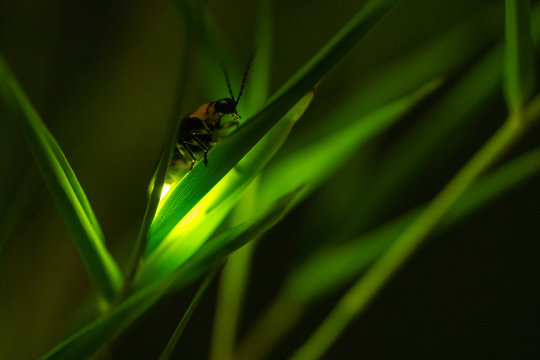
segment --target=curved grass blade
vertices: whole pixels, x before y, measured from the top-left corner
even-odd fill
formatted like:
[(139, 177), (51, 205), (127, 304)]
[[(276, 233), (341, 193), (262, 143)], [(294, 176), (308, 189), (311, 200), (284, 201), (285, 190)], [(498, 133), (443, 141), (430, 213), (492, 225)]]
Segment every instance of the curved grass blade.
[[(420, 210), (414, 210), (390, 223), (345, 245), (322, 252), (306, 262), (289, 276), (286, 283), (284, 293), (290, 298), (302, 304), (308, 304), (323, 297), (356, 277), (382, 253), (418, 214)], [(439, 232), (443, 232), (449, 227), (454, 225), (482, 207), (540, 173), (540, 149), (536, 149), (506, 162), (484, 176), (478, 183), (471, 187), (449, 212)]]
[(121, 286), (122, 278), (117, 265), (105, 247), (102, 233), (88, 201), (73, 172), (58, 145), (44, 124), (10, 71), (2, 57), (0, 57), (0, 92), (5, 101), (14, 114), (37, 165), (74, 239), (85, 264), (95, 285), (107, 300), (112, 300)]
[(329, 314), (303, 345), (293, 354), (292, 359), (316, 359), (321, 357), (336, 340), (354, 318), (365, 310), (367, 306), (375, 297), (392, 276), (398, 271), (415, 251), (440, 225), (449, 211), (479, 177), (516, 143), (525, 133), (527, 129), (540, 119), (540, 96), (536, 96), (523, 111), (522, 121), (515, 121), (513, 113), (490, 139), (477, 151), (437, 195), (406, 228), (360, 279), (355, 282), (340, 299)]
[(150, 238), (163, 238), (238, 161), (258, 142), (271, 127), (339, 61), (356, 43), (397, 1), (393, 0), (382, 0), (370, 2), (301, 69), (270, 99), (264, 108), (253, 116), (240, 128), (210, 151), (208, 156), (209, 162), (207, 169), (200, 163), (173, 189), (168, 199), (163, 205), (159, 214), (155, 218), (150, 230)]
[(355, 227), (360, 229), (380, 220), (389, 207), (394, 206), (404, 195), (403, 189), (413, 184), (416, 179), (421, 178), (427, 164), (444, 155), (449, 146), (443, 141), (464, 127), (479, 119), (469, 117), (471, 113), (499, 94), (499, 89), (501, 77), (501, 59), (503, 52), (502, 47), (497, 47), (482, 58), (465, 74), (457, 80), (453, 87), (440, 96), (439, 101), (393, 144), (383, 158), (381, 164), (369, 185), (369, 190), (357, 208), (358, 215)]
[(74, 359), (82, 359), (87, 358), (94, 354), (105, 344), (113, 340), (157, 301), (169, 291), (178, 290), (192, 283), (222, 261), (228, 255), (233, 251), (259, 236), (279, 221), (297, 195), (297, 191), (277, 201), (269, 212), (253, 221), (231, 229), (205, 244), (200, 250), (181, 267), (168, 276), (153, 283), (128, 297), (118, 306), (105, 315), (86, 326), (60, 344), (42, 358), (43, 360)]
[[(270, 349), (293, 328), (302, 315), (302, 310), (344, 286), (360, 275), (366, 269), (394, 242), (396, 238), (414, 219), (421, 212), (418, 208), (344, 245), (331, 249), (325, 249), (313, 256), (289, 275), (277, 298), (265, 313), (255, 327), (248, 332), (248, 338), (240, 345), (240, 359), (252, 359), (261, 358), (253, 354), (260, 354), (261, 349)], [(473, 212), (487, 205), (492, 201), (540, 173), (540, 149), (536, 149), (506, 162), (487, 174), (468, 190), (449, 212), (440, 229), (441, 232), (463, 220)], [(283, 324), (283, 314), (287, 314), (288, 323)], [(272, 324), (281, 324), (278, 328)]]
[(137, 287), (153, 282), (158, 278), (171, 272), (188, 259), (212, 234), (235, 205), (243, 191), (279, 149), (286, 139), (295, 123), (303, 114), (312, 101), (315, 89), (313, 89), (300, 100), (263, 138), (236, 166), (233, 170), (226, 175), (167, 236), (147, 257), (136, 282)]
[[(263, 174), (260, 187), (260, 201), (263, 207), (302, 184), (306, 185), (303, 196), (327, 178), (337, 169), (346, 162), (351, 155), (369, 140), (386, 130), (420, 101), (435, 90), (441, 84), (441, 80), (437, 79), (425, 85), (410, 95), (380, 107), (363, 116), (358, 117), (353, 101), (350, 102), (352, 106), (337, 110), (341, 115), (348, 114), (348, 118), (354, 120), (347, 126), (339, 129), (314, 142), (312, 146), (307, 146), (275, 164)], [(329, 121), (333, 117), (329, 114)]]
[[(251, 265), (255, 247), (258, 241), (257, 239), (233, 253), (228, 257), (220, 276), (213, 323), (213, 328), (210, 345), (209, 360), (226, 360), (233, 359), (234, 349), (243, 305), (247, 288)], [(260, 108), (269, 97), (270, 85), (273, 23), (274, 13), (271, 0), (257, 0), (257, 17), (255, 33), (256, 54), (251, 67), (251, 78), (249, 91), (246, 91), (245, 100), (249, 114)], [(233, 210), (231, 218), (231, 224), (236, 224), (252, 216), (258, 206), (258, 178), (255, 178), (244, 192)]]
[(527, 100), (529, 100), (536, 86), (536, 75), (534, 53), (534, 48), (531, 29), (531, 17), (530, 0), (506, 0), (505, 22), (506, 38), (505, 75), (504, 81), (505, 87), (505, 95), (507, 102), (508, 108), (510, 112), (519, 112)]
[[(427, 82), (438, 77), (447, 77), (460, 71), (472, 61), (483, 54), (498, 38), (501, 34), (500, 22), (502, 21), (503, 6), (499, 3), (494, 2), (484, 7), (480, 11), (454, 27), (430, 40), (401, 57), (397, 61), (391, 62), (379, 69), (374, 69), (373, 74), (358, 84), (358, 88), (348, 96), (343, 104), (338, 106), (345, 108), (349, 106), (356, 109), (355, 117), (359, 114), (370, 112), (379, 107), (399, 99), (411, 93)], [(332, 106), (328, 112), (336, 116), (330, 121), (316, 122), (311, 126), (308, 134), (300, 134), (284, 148), (281, 154), (284, 158), (290, 153), (294, 154), (300, 148), (318, 138), (322, 138), (328, 133), (339, 127), (347, 126), (351, 115), (346, 112), (342, 114)], [(323, 118), (329, 116), (324, 113)]]
[[(182, 103), (184, 96), (192, 46), (195, 35), (192, 19), (188, 16), (185, 20), (185, 34), (182, 55), (178, 72), (170, 118), (169, 119), (167, 136), (162, 149), (156, 170), (155, 171), (152, 180), (153, 185), (149, 200), (147, 204), (137, 238), (135, 242), (128, 267), (125, 285), (122, 291), (121, 298), (126, 294), (139, 269), (139, 264), (140, 260), (148, 246), (149, 239), (148, 234), (152, 221), (155, 216), (159, 203), (163, 187), (171, 160), (181, 119), (180, 114)], [(191, 13), (188, 8), (185, 1), (177, 1), (183, 13)]]

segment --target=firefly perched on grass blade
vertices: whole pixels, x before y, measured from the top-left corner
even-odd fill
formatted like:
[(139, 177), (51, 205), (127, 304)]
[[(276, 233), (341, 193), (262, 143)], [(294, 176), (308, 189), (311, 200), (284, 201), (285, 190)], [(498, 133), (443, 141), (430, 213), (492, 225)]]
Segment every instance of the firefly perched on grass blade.
[[(191, 170), (196, 162), (203, 157), (205, 166), (208, 164), (207, 153), (224, 136), (222, 131), (232, 126), (239, 126), (240, 115), (238, 113), (236, 108), (243, 92), (246, 80), (251, 63), (251, 59), (245, 69), (239, 93), (236, 99), (233, 93), (227, 73), (224, 71), (225, 78), (228, 88), (230, 94), (230, 98), (225, 98), (203, 104), (194, 112), (185, 117), (181, 120), (177, 137), (177, 141), (170, 167), (173, 168), (176, 166), (189, 164)], [(233, 120), (225, 122), (221, 121), (224, 116), (229, 114), (232, 116)]]

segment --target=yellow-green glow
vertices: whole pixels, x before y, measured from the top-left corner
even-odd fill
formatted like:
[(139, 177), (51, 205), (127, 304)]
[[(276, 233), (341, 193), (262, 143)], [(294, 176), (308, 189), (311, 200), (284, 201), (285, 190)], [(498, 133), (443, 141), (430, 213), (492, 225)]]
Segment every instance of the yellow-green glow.
[(160, 198), (160, 201), (166, 196), (169, 191), (171, 187), (171, 185), (169, 184), (164, 184), (162, 190)]
[[(239, 175), (236, 170), (232, 170), (178, 223), (148, 258), (142, 269), (137, 282), (144, 283), (150, 279), (154, 279), (171, 271), (185, 261), (208, 239), (234, 206), (239, 195), (243, 191), (244, 187), (237, 188), (237, 179)], [(165, 184), (168, 188), (167, 194), (163, 191), (161, 200), (157, 211), (159, 212), (162, 205), (172, 193), (171, 189), (177, 186), (179, 182), (172, 184)]]

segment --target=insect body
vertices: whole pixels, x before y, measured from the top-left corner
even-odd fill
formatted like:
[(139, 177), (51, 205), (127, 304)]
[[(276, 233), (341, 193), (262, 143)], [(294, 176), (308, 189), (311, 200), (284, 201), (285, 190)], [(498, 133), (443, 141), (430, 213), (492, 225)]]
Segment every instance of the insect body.
[[(223, 137), (223, 130), (233, 126), (239, 126), (239, 121), (240, 116), (237, 112), (236, 107), (242, 94), (250, 64), (247, 65), (238, 97), (235, 100), (227, 74), (225, 76), (227, 84), (231, 97), (203, 104), (196, 111), (185, 117), (181, 120), (177, 137), (177, 142), (176, 147), (170, 167), (184, 163), (190, 163), (190, 170), (196, 162), (204, 155), (204, 165), (208, 164), (207, 155), (208, 151)], [(232, 121), (222, 122), (224, 115), (232, 115)]]
[[(230, 98), (226, 98), (213, 102), (207, 103), (202, 105), (193, 113), (183, 118), (180, 124), (177, 141), (176, 149), (172, 162), (184, 160), (191, 162), (191, 169), (198, 159), (198, 154), (204, 152), (204, 164), (207, 165), (207, 153), (219, 140), (222, 136), (222, 130), (234, 125), (239, 126), (239, 116), (236, 110), (236, 102)], [(234, 120), (228, 122), (222, 123), (222, 118), (227, 114), (231, 114)]]

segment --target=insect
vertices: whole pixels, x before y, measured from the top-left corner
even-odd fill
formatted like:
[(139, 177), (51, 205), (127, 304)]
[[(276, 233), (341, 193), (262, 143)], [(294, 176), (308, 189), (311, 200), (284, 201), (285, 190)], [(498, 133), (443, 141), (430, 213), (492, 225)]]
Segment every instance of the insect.
[[(240, 90), (237, 98), (235, 99), (227, 73), (224, 71), (225, 78), (228, 88), (231, 97), (221, 99), (201, 105), (196, 111), (183, 118), (180, 123), (177, 138), (177, 142), (171, 163), (171, 167), (184, 163), (190, 162), (190, 171), (199, 159), (204, 155), (204, 165), (208, 165), (207, 152), (224, 136), (222, 131), (232, 126), (239, 127), (239, 119), (241, 118), (236, 109), (244, 88), (248, 72), (251, 64), (251, 59), (244, 72)], [(233, 117), (232, 121), (222, 122), (223, 117), (230, 114)]]

